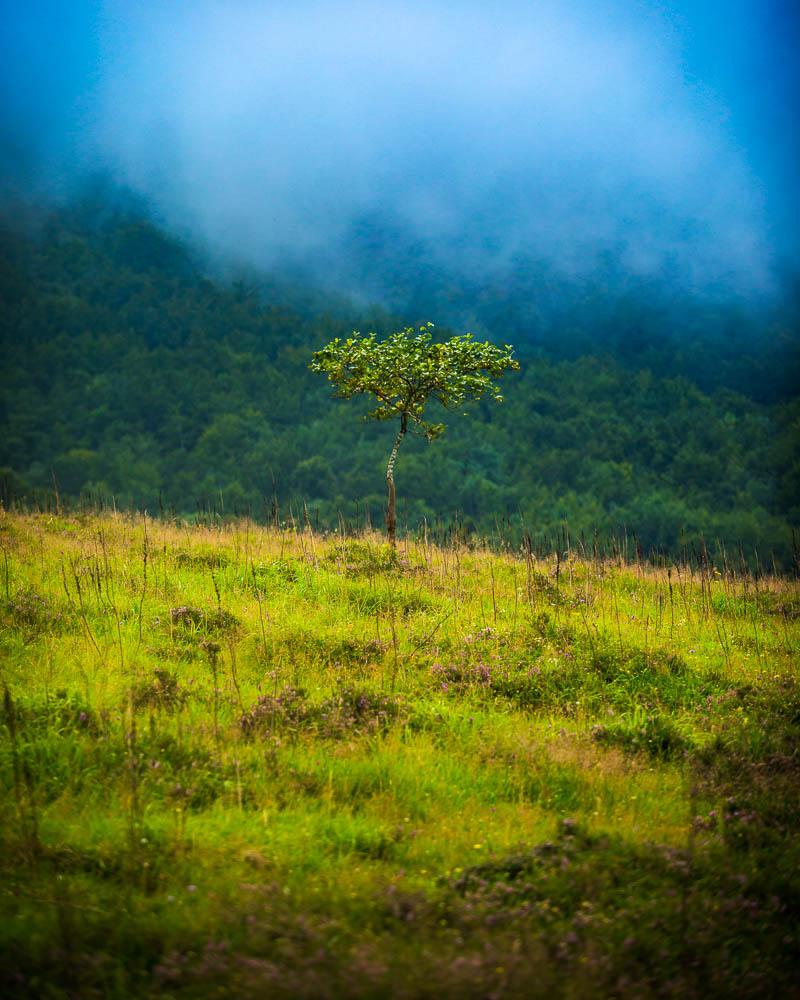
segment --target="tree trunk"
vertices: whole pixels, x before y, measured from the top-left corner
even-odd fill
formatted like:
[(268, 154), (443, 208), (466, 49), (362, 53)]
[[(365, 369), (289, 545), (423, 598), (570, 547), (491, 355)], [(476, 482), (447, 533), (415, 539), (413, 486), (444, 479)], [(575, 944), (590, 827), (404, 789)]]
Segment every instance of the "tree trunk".
[(389, 460), (386, 474), (388, 501), (387, 500), (386, 523), (388, 536), (392, 548), (396, 548), (396, 493), (394, 479), (394, 467), (398, 451), (403, 439), (407, 432), (407, 417), (405, 413), (401, 417), (401, 428), (396, 438)]

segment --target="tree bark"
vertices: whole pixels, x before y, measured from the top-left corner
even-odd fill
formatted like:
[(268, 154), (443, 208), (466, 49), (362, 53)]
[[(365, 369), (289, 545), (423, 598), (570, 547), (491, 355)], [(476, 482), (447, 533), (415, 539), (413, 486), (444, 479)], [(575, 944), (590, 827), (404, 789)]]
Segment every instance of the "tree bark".
[(394, 480), (394, 467), (399, 448), (407, 432), (407, 414), (401, 414), (401, 427), (393, 446), (388, 463), (386, 475), (387, 487), (387, 500), (386, 523), (388, 536), (392, 548), (396, 548), (396, 492)]

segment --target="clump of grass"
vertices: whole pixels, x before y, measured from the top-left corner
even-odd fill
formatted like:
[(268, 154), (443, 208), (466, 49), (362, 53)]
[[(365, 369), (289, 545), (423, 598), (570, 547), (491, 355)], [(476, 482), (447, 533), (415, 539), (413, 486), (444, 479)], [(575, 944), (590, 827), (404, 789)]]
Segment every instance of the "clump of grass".
[(50, 597), (37, 591), (30, 585), (19, 590), (16, 594), (0, 603), (0, 623), (6, 627), (18, 629), (28, 638), (35, 638), (49, 634), (60, 634), (73, 626), (75, 617), (71, 609), (60, 606)]
[(297, 583), (304, 571), (305, 567), (303, 563), (298, 560), (281, 558), (268, 561), (258, 565), (252, 565), (246, 583), (252, 592), (262, 592), (268, 595), (285, 589)]
[(229, 565), (230, 557), (225, 551), (218, 547), (208, 546), (200, 549), (191, 551), (179, 550), (174, 555), (176, 566), (205, 569), (218, 569)]
[(309, 724), (312, 714), (305, 692), (288, 686), (276, 695), (261, 695), (255, 704), (242, 715), (239, 723), (243, 733), (249, 737), (272, 735), (277, 732), (284, 733), (297, 733)]
[(312, 733), (324, 738), (341, 739), (356, 735), (385, 732), (391, 724), (399, 720), (402, 714), (402, 703), (398, 698), (347, 686), (317, 705), (310, 702), (304, 691), (289, 687), (274, 696), (262, 695), (253, 706), (241, 716), (240, 725), (243, 733), (249, 737), (272, 735), (279, 733), (296, 734), (302, 732)]
[(371, 576), (399, 571), (402, 567), (396, 551), (389, 544), (371, 544), (354, 539), (347, 539), (327, 553), (326, 560), (349, 575), (356, 576), (362, 575)]
[(360, 734), (384, 732), (403, 716), (403, 705), (401, 700), (397, 697), (350, 687), (346, 687), (334, 694), (320, 705), (318, 712), (320, 732), (326, 736), (337, 738), (344, 738), (351, 734)]
[(444, 664), (437, 662), (431, 665), (430, 673), (435, 683), (445, 692), (453, 691), (462, 693), (475, 688), (488, 687), (492, 685), (492, 675), (491, 668), (481, 661), (474, 663), (450, 663)]
[(141, 681), (133, 687), (132, 696), (134, 707), (138, 709), (147, 707), (160, 708), (173, 711), (183, 705), (188, 697), (188, 693), (182, 688), (176, 675), (163, 668), (156, 668), (151, 679)]
[(301, 623), (295, 627), (285, 626), (274, 640), (294, 660), (315, 660), (322, 663), (342, 667), (360, 667), (381, 660), (390, 647), (388, 642), (376, 637), (364, 638), (349, 634), (342, 635), (338, 630), (333, 635), (321, 630), (312, 630)]
[[(77, 693), (59, 689), (48, 699), (35, 698), (17, 699), (14, 706), (14, 712), (18, 726), (29, 736), (49, 733), (60, 736), (72, 733), (84, 733), (97, 736), (101, 728), (101, 721), (97, 713)], [(2, 722), (7, 725), (6, 709), (2, 708)]]
[(430, 610), (436, 606), (429, 596), (414, 590), (403, 589), (398, 591), (390, 586), (378, 588), (362, 581), (351, 581), (342, 592), (345, 602), (361, 615), (370, 617), (380, 613), (405, 617)]
[(387, 642), (375, 638), (363, 640), (344, 639), (334, 643), (327, 650), (332, 661), (338, 663), (367, 664), (381, 659), (390, 647)]
[(682, 735), (671, 720), (661, 715), (649, 715), (642, 719), (636, 719), (611, 725), (596, 725), (591, 732), (595, 741), (605, 746), (617, 746), (627, 752), (645, 754), (652, 758), (667, 761), (681, 758), (693, 745)]
[(183, 605), (170, 609), (170, 620), (172, 624), (190, 632), (202, 632), (210, 634), (235, 632), (241, 625), (238, 618), (230, 612), (220, 608), (210, 611), (202, 608)]
[(565, 869), (564, 859), (580, 851), (591, 849), (596, 843), (596, 839), (571, 818), (565, 818), (559, 822), (556, 841), (545, 841), (528, 850), (516, 852), (499, 858), (466, 867), (448, 883), (453, 890), (462, 896), (472, 893), (481, 892), (500, 883), (507, 884), (525, 880), (525, 891), (532, 893), (541, 892), (541, 887), (532, 886), (529, 881), (536, 871), (558, 867)]

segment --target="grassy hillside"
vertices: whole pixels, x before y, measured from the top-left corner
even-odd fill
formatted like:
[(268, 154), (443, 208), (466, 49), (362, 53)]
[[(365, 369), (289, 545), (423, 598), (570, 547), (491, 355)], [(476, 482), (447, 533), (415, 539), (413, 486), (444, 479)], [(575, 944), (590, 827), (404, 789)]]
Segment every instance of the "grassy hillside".
[(124, 517), (3, 516), (0, 650), (4, 700), (0, 741), (1, 984), (5, 996), (527, 997), (796, 995), (800, 903), (798, 643), (800, 639), (800, 593), (795, 581), (671, 565), (660, 568), (568, 556), (554, 560), (408, 542), (394, 559), (378, 538), (274, 531), (245, 522), (212, 528)]

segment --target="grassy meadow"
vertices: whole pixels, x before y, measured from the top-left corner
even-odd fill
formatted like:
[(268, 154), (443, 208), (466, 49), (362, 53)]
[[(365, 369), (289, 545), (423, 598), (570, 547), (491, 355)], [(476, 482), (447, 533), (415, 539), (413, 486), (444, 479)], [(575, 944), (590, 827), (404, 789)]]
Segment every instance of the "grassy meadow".
[(67, 516), (0, 513), (0, 665), (3, 702), (0, 732), (0, 991), (8, 997), (401, 997), (798, 996), (800, 936), (800, 685), (800, 593), (796, 582), (735, 566), (650, 565), (573, 551), (551, 556), (404, 540), (394, 557), (377, 534), (348, 537), (238, 523), (198, 526), (118, 514)]

